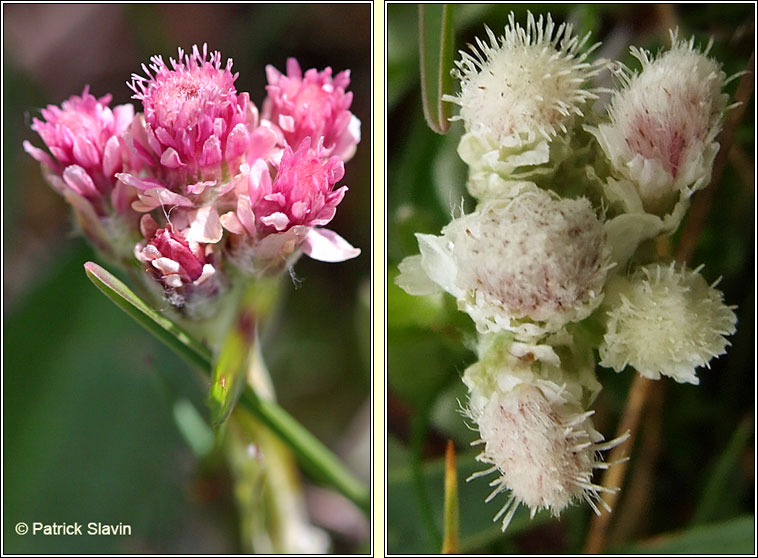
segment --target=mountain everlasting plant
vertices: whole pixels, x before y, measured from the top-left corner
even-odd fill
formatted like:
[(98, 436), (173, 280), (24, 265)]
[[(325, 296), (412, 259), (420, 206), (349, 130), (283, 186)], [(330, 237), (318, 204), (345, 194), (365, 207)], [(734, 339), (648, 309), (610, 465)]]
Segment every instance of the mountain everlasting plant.
[[(593, 471), (615, 465), (604, 461), (602, 452), (623, 444), (629, 432), (607, 442), (592, 424), (593, 404), (602, 386), (595, 374), (596, 364), (621, 372), (632, 368), (647, 379), (669, 376), (678, 382), (699, 383), (696, 370), (725, 352), (737, 324), (733, 308), (725, 304), (721, 293), (695, 270), (655, 257), (653, 240), (677, 231), (694, 193), (708, 185), (719, 145), (716, 141), (728, 103), (722, 66), (691, 40), (682, 40), (672, 31), (669, 48), (657, 54), (630, 47), (641, 67), (636, 71), (617, 62), (592, 57), (599, 44), (589, 46), (589, 36), (575, 36), (571, 26), (529, 14), (524, 27), (511, 15), (501, 38), (486, 28), (487, 38), (461, 54), (451, 74), (459, 80), (459, 92), (441, 98), (458, 106), (464, 130), (457, 152), (468, 167), (467, 189), (477, 204), (471, 212), (459, 214), (438, 235), (417, 234), (419, 253), (400, 262), (396, 284), (411, 295), (451, 294), (476, 326), (476, 362), (462, 373), (469, 399), (464, 411), (479, 433), (480, 461), (489, 467), (471, 478), (494, 473), (489, 501), (506, 494), (496, 517), (505, 531), (520, 504), (533, 514), (544, 508), (556, 517), (572, 503), (585, 501), (600, 515), (599, 505), (611, 511), (600, 494), (618, 490), (594, 481)], [(615, 76), (616, 87), (605, 110), (592, 110), (601, 90), (592, 81), (606, 72)]]
[[(44, 120), (34, 119), (33, 129), (39, 133), (49, 153), (26, 142), (23, 147), (42, 164), (46, 179), (74, 205), (84, 232), (96, 247), (126, 266), (133, 257), (154, 268), (149, 275), (163, 286), (173, 307), (190, 316), (198, 301), (221, 291), (229, 273), (252, 277), (279, 274), (303, 252), (317, 259), (335, 262), (355, 257), (360, 253), (334, 232), (322, 229), (332, 220), (348, 186), (338, 184), (360, 138), (360, 122), (350, 112), (349, 71), (330, 79), (331, 70), (306, 72), (305, 82), (295, 77), (296, 60), (288, 61), (292, 76), (286, 79), (269, 66), (269, 96), (263, 102), (268, 109), (262, 118), (247, 93), (237, 93), (231, 59), (222, 65), (221, 54), (196, 47), (167, 62), (155, 55), (149, 68), (143, 65), (144, 76), (134, 74), (129, 85), (144, 108), (138, 114), (130, 104), (109, 109), (110, 96), (95, 99), (86, 87), (82, 96), (42, 110)], [(196, 294), (184, 286), (216, 274), (218, 287)], [(201, 273), (171, 271), (194, 268), (190, 260), (206, 270)], [(121, 249), (131, 239), (137, 239), (129, 253)], [(237, 265), (255, 260), (255, 265)]]
[[(255, 444), (267, 460), (267, 466), (289, 471), (292, 459), (287, 447), (260, 434), (260, 427), (240, 428), (251, 423), (231, 414), (237, 400), (292, 445), (302, 459), (340, 466), (319, 444), (314, 455), (308, 432), (292, 427), (267, 406), (273, 395), (257, 342), (259, 327), (275, 301), (277, 289), (272, 288), (303, 254), (325, 262), (338, 262), (357, 257), (361, 251), (328, 227), (348, 189), (342, 182), (345, 164), (353, 157), (360, 139), (360, 121), (352, 114), (349, 70), (332, 77), (332, 69), (301, 71), (296, 59), (288, 60), (286, 77), (269, 65), (267, 93), (260, 113), (247, 92), (237, 92), (231, 61), (202, 45), (167, 61), (157, 55), (128, 84), (141, 106), (124, 105), (110, 107), (110, 94), (96, 99), (85, 86), (83, 94), (42, 110), (31, 126), (42, 139), (43, 149), (24, 141), (24, 149), (40, 163), (46, 180), (70, 203), (83, 233), (107, 262), (124, 270), (149, 301), (145, 303), (101, 268), (87, 263), (87, 272), (100, 288), (139, 319), (153, 320), (179, 351), (212, 374), (210, 401), (212, 421), (228, 446)], [(271, 506), (275, 519), (251, 516), (258, 526), (245, 528), (247, 548), (265, 552), (325, 552), (327, 541), (308, 524), (301, 493), (292, 484), (282, 498), (296, 513), (286, 513), (286, 506)], [(367, 493), (339, 468), (326, 476), (351, 485), (346, 494), (365, 508)], [(243, 481), (248, 467), (235, 458), (234, 472)], [(234, 433), (225, 433), (227, 417), (235, 417)], [(205, 347), (185, 330), (203, 332)], [(266, 526), (273, 521), (283, 527), (273, 535)], [(232, 446), (230, 456), (240, 455)]]

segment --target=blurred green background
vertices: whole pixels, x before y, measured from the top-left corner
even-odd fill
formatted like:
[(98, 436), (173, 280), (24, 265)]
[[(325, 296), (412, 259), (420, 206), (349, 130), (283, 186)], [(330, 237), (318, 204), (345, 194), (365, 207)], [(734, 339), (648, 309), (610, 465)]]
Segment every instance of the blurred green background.
[[(389, 553), (438, 553), (441, 547), (444, 443), (452, 438), (458, 451), (462, 553), (581, 553), (592, 512), (587, 505), (572, 508), (558, 521), (540, 513), (531, 523), (522, 507), (504, 536), (491, 520), (503, 502), (483, 503), (490, 490), (484, 478), (466, 484), (463, 479), (483, 466), (474, 462), (475, 452), (468, 445), (477, 435), (467, 428), (458, 408), (466, 403), (466, 390), (459, 377), (476, 358), (470, 348), (476, 334), (469, 318), (456, 310), (452, 298), (410, 297), (393, 283), (400, 260), (419, 251), (414, 232), (438, 234), (464, 198), (467, 212), (475, 206), (465, 192), (466, 168), (455, 152), (463, 124), (455, 122), (446, 136), (434, 134), (424, 122), (419, 81), (417, 4), (389, 4), (387, 8), (388, 43), (388, 183), (387, 187), (388, 329), (388, 434), (387, 541)], [(663, 381), (650, 398), (624, 487), (608, 532), (609, 551), (659, 553), (754, 553), (755, 295), (754, 261), (755, 241), (754, 103), (751, 99), (691, 265), (706, 264), (703, 273), (710, 282), (721, 276), (726, 303), (738, 306), (739, 327), (726, 354), (699, 372), (700, 386)], [(668, 29), (678, 26), (682, 37), (695, 35), (700, 45), (716, 39), (711, 52), (729, 76), (745, 69), (754, 47), (754, 4), (654, 5), (565, 4), (469, 5), (455, 6), (455, 52), (484, 35), (485, 24), (500, 36), (512, 9), (522, 25), (529, 9), (536, 15), (551, 12), (555, 20), (573, 22), (578, 35), (592, 31), (591, 43), (604, 42), (596, 55), (622, 60), (635, 67), (626, 47), (631, 44), (655, 50), (668, 42)], [(598, 368), (598, 377), (605, 387), (596, 404), (595, 426), (609, 438), (613, 436), (633, 376)], [(726, 86), (732, 96), (739, 79)]]
[[(238, 529), (228, 470), (217, 460), (199, 460), (181, 434), (174, 415), (190, 401), (204, 416), (207, 385), (182, 360), (160, 345), (95, 289), (85, 276), (82, 264), (97, 257), (74, 231), (67, 205), (42, 180), (39, 165), (21, 149), (23, 139), (43, 145), (29, 125), (42, 106), (60, 103), (89, 84), (94, 95), (113, 94), (113, 106), (131, 101), (126, 82), (152, 54), (175, 57), (178, 48), (205, 43), (234, 61), (238, 91), (248, 91), (259, 108), (265, 95), (265, 64), (284, 70), (287, 57), (296, 56), (303, 68), (351, 69), (352, 110), (362, 122), (363, 139), (342, 180), (350, 189), (330, 226), (363, 251), (359, 258), (338, 265), (302, 259), (295, 267), (298, 283), (288, 282), (281, 308), (264, 333), (264, 353), (282, 405), (347, 462), (352, 470), (367, 483), (370, 475), (370, 195), (371, 5), (161, 4), (120, 5), (4, 4), (3, 230), (4, 416), (4, 553), (224, 553), (240, 551)], [(308, 485), (305, 492), (313, 523), (328, 530), (336, 552), (367, 552), (369, 523), (351, 504), (332, 492)], [(123, 523), (133, 526), (131, 537), (48, 537), (14, 534), (18, 521)]]

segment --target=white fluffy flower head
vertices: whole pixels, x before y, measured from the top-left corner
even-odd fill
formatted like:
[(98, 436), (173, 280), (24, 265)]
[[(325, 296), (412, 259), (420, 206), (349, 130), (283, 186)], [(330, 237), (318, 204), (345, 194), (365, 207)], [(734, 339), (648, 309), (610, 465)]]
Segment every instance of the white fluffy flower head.
[[(545, 352), (543, 346), (518, 356), (498, 344), (465, 372), (464, 379), (471, 393), (469, 415), (477, 424), (484, 449), (477, 459), (492, 466), (470, 478), (474, 478), (492, 473), (499, 475), (489, 484), (494, 488), (487, 501), (506, 490), (509, 494), (505, 503), (495, 517), (496, 521), (502, 517), (502, 530), (506, 528), (519, 505), (523, 504), (530, 508), (532, 516), (541, 509), (549, 509), (554, 516), (573, 503), (584, 499), (598, 513), (596, 502), (605, 505), (598, 494), (605, 489), (592, 482), (593, 469), (609, 467), (600, 460), (599, 452), (619, 444), (625, 440), (626, 436), (602, 444), (603, 436), (594, 429), (590, 418), (593, 411), (585, 412), (581, 399), (584, 379), (560, 367), (560, 363), (534, 361), (533, 357)], [(589, 371), (590, 380), (596, 383), (591, 365)]]
[(594, 91), (583, 87), (586, 82), (602, 70), (604, 62), (588, 62), (587, 57), (598, 44), (582, 52), (589, 38), (589, 34), (581, 38), (573, 35), (571, 25), (563, 23), (556, 27), (550, 15), (544, 21), (542, 15), (537, 20), (529, 13), (526, 28), (520, 26), (511, 12), (503, 37), (498, 40), (490, 29), (486, 29), (490, 44), (477, 38), (478, 49), (471, 45), (471, 53), (461, 51), (453, 75), (461, 81), (461, 90), (457, 96), (447, 96), (442, 99), (461, 105), (458, 118), (463, 120), (467, 132), (488, 138), (491, 143), (515, 145), (532, 142), (539, 138), (549, 139), (561, 131), (565, 132), (569, 118), (582, 115), (584, 104), (598, 96)]
[(443, 231), (443, 236), (418, 235), (422, 257), (407, 262), (402, 266), (398, 284), (412, 294), (426, 294), (417, 290), (418, 281), (412, 281), (419, 265), (429, 279), (457, 298), (459, 307), (471, 316), (480, 332), (514, 331), (523, 341), (560, 329), (567, 323), (585, 318), (599, 305), (609, 263), (609, 255), (602, 226), (587, 199), (556, 199), (545, 191), (524, 192), (511, 201), (493, 201), (481, 204), (477, 210), (452, 221)]
[(644, 50), (632, 47), (631, 52), (641, 62), (642, 70), (636, 74), (623, 67), (618, 73), (624, 87), (615, 94), (609, 108), (610, 122), (592, 130), (619, 177), (630, 180), (636, 188), (646, 211), (662, 215), (669, 212), (681, 196), (688, 197), (694, 191), (707, 185), (718, 146), (715, 140), (720, 128), (728, 97), (721, 92), (726, 78), (718, 63), (707, 56), (710, 45), (702, 52), (694, 46), (694, 40), (678, 40), (676, 34), (672, 32), (672, 48), (656, 57)]
[(697, 270), (689, 270), (672, 264), (667, 266), (652, 264), (639, 269), (631, 278), (617, 277), (608, 285), (606, 334), (600, 348), (601, 364), (620, 372), (628, 365), (633, 366), (642, 376), (658, 380), (662, 374), (682, 383), (699, 384), (695, 368), (709, 365), (710, 359), (724, 353), (729, 343), (724, 337), (736, 331), (736, 316), (731, 308), (724, 304), (722, 293), (707, 283)]

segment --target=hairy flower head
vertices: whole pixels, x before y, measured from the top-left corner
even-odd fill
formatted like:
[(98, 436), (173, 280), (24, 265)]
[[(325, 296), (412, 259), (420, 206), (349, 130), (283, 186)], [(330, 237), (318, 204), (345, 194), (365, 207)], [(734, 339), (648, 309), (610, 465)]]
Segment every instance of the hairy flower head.
[(420, 269), (434, 283), (457, 298), (459, 307), (470, 315), (481, 332), (512, 331), (525, 340), (562, 328), (567, 323), (585, 318), (601, 301), (610, 253), (606, 246), (603, 228), (587, 199), (556, 199), (544, 190), (523, 193), (512, 200), (490, 201), (481, 204), (476, 211), (453, 220), (443, 231), (443, 236), (418, 235), (421, 257), (406, 262), (397, 283), (411, 294), (427, 294), (428, 289), (417, 290), (418, 277), (412, 277)]
[(618, 72), (624, 88), (615, 93), (608, 110), (611, 122), (590, 130), (597, 138), (618, 177), (632, 181), (646, 211), (660, 215), (669, 213), (680, 197), (688, 197), (694, 191), (707, 185), (718, 146), (715, 139), (719, 131), (728, 96), (722, 92), (725, 76), (718, 63), (707, 56), (710, 45), (702, 52), (694, 46), (694, 39), (680, 40), (672, 32), (672, 48), (656, 57), (644, 50), (632, 47), (631, 52), (640, 62), (642, 70), (634, 73), (623, 67)]
[(585, 410), (586, 387), (597, 393), (591, 357), (583, 373), (562, 366), (561, 360), (542, 345), (527, 350), (520, 344), (510, 345), (496, 342), (481, 356), (480, 361), (466, 370), (464, 380), (471, 393), (469, 415), (477, 425), (484, 448), (477, 460), (492, 466), (470, 478), (495, 473), (498, 477), (489, 484), (494, 488), (487, 501), (504, 491), (510, 493), (494, 520), (503, 517), (502, 530), (506, 528), (519, 505), (523, 504), (530, 508), (532, 516), (541, 509), (548, 509), (555, 516), (572, 503), (584, 500), (598, 513), (599, 492), (606, 490), (591, 481), (594, 468), (607, 468), (600, 458), (599, 452), (619, 444), (625, 437), (603, 444), (603, 436), (594, 429), (590, 418), (593, 412)]
[(589, 35), (580, 38), (572, 34), (572, 25), (564, 23), (556, 27), (550, 15), (544, 21), (541, 15), (537, 20), (529, 13), (526, 28), (520, 26), (511, 12), (503, 37), (498, 40), (490, 29), (486, 29), (490, 44), (477, 38), (478, 49), (471, 45), (471, 53), (462, 51), (453, 74), (461, 81), (461, 89), (457, 96), (448, 96), (443, 99), (460, 105), (459, 119), (463, 120), (467, 133), (484, 138), (492, 145), (512, 145), (530, 144), (539, 139), (549, 140), (560, 132), (565, 133), (571, 118), (582, 115), (587, 102), (598, 97), (594, 91), (584, 87), (587, 81), (599, 73), (604, 66), (604, 62), (588, 62), (587, 57), (596, 45), (582, 52)]
[(355, 153), (357, 144), (360, 140), (360, 121), (349, 111), (352, 101), (352, 92), (346, 92), (350, 82), (350, 73), (348, 69), (333, 76), (331, 68), (327, 68), (320, 72), (315, 69), (310, 69), (303, 73), (296, 59), (290, 57), (287, 61), (287, 75), (283, 74), (270, 65), (266, 67), (268, 82), (267, 90), (268, 95), (263, 104), (262, 116), (280, 128), (287, 144), (296, 149), (305, 138), (310, 138), (312, 146), (321, 141), (327, 154), (335, 156), (344, 161), (348, 161)]
[(602, 365), (620, 372), (629, 364), (642, 375), (652, 379), (659, 379), (661, 375), (670, 376), (678, 382), (699, 383), (695, 368), (709, 365), (710, 359), (724, 353), (728, 342), (724, 337), (735, 332), (737, 319), (732, 309), (724, 304), (722, 293), (708, 284), (698, 271), (672, 265), (653, 264), (640, 268), (630, 277), (615, 277), (608, 287), (606, 329), (603, 342), (599, 348)]

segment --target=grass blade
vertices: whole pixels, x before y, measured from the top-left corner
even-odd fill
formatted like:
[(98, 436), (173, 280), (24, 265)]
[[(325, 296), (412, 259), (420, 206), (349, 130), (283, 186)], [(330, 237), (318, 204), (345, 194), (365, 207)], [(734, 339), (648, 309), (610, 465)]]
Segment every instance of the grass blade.
[(159, 314), (133, 292), (122, 282), (108, 271), (93, 262), (86, 262), (84, 266), (86, 274), (99, 290), (118, 306), (159, 339), (192, 364), (203, 370), (208, 370), (212, 359), (211, 351), (206, 347), (191, 337), (187, 332), (167, 318)]
[(454, 443), (449, 439), (446, 448), (445, 462), (444, 501), (444, 521), (442, 554), (460, 554), (459, 535), (459, 512), (458, 495), (457, 472)]
[(437, 133), (444, 134), (448, 131), (450, 124), (449, 119), (452, 114), (452, 103), (442, 101), (442, 95), (452, 93), (453, 79), (450, 74), (453, 64), (454, 47), (453, 6), (446, 4), (421, 4), (419, 8), (419, 41), (422, 99), (425, 117), (431, 129)]

